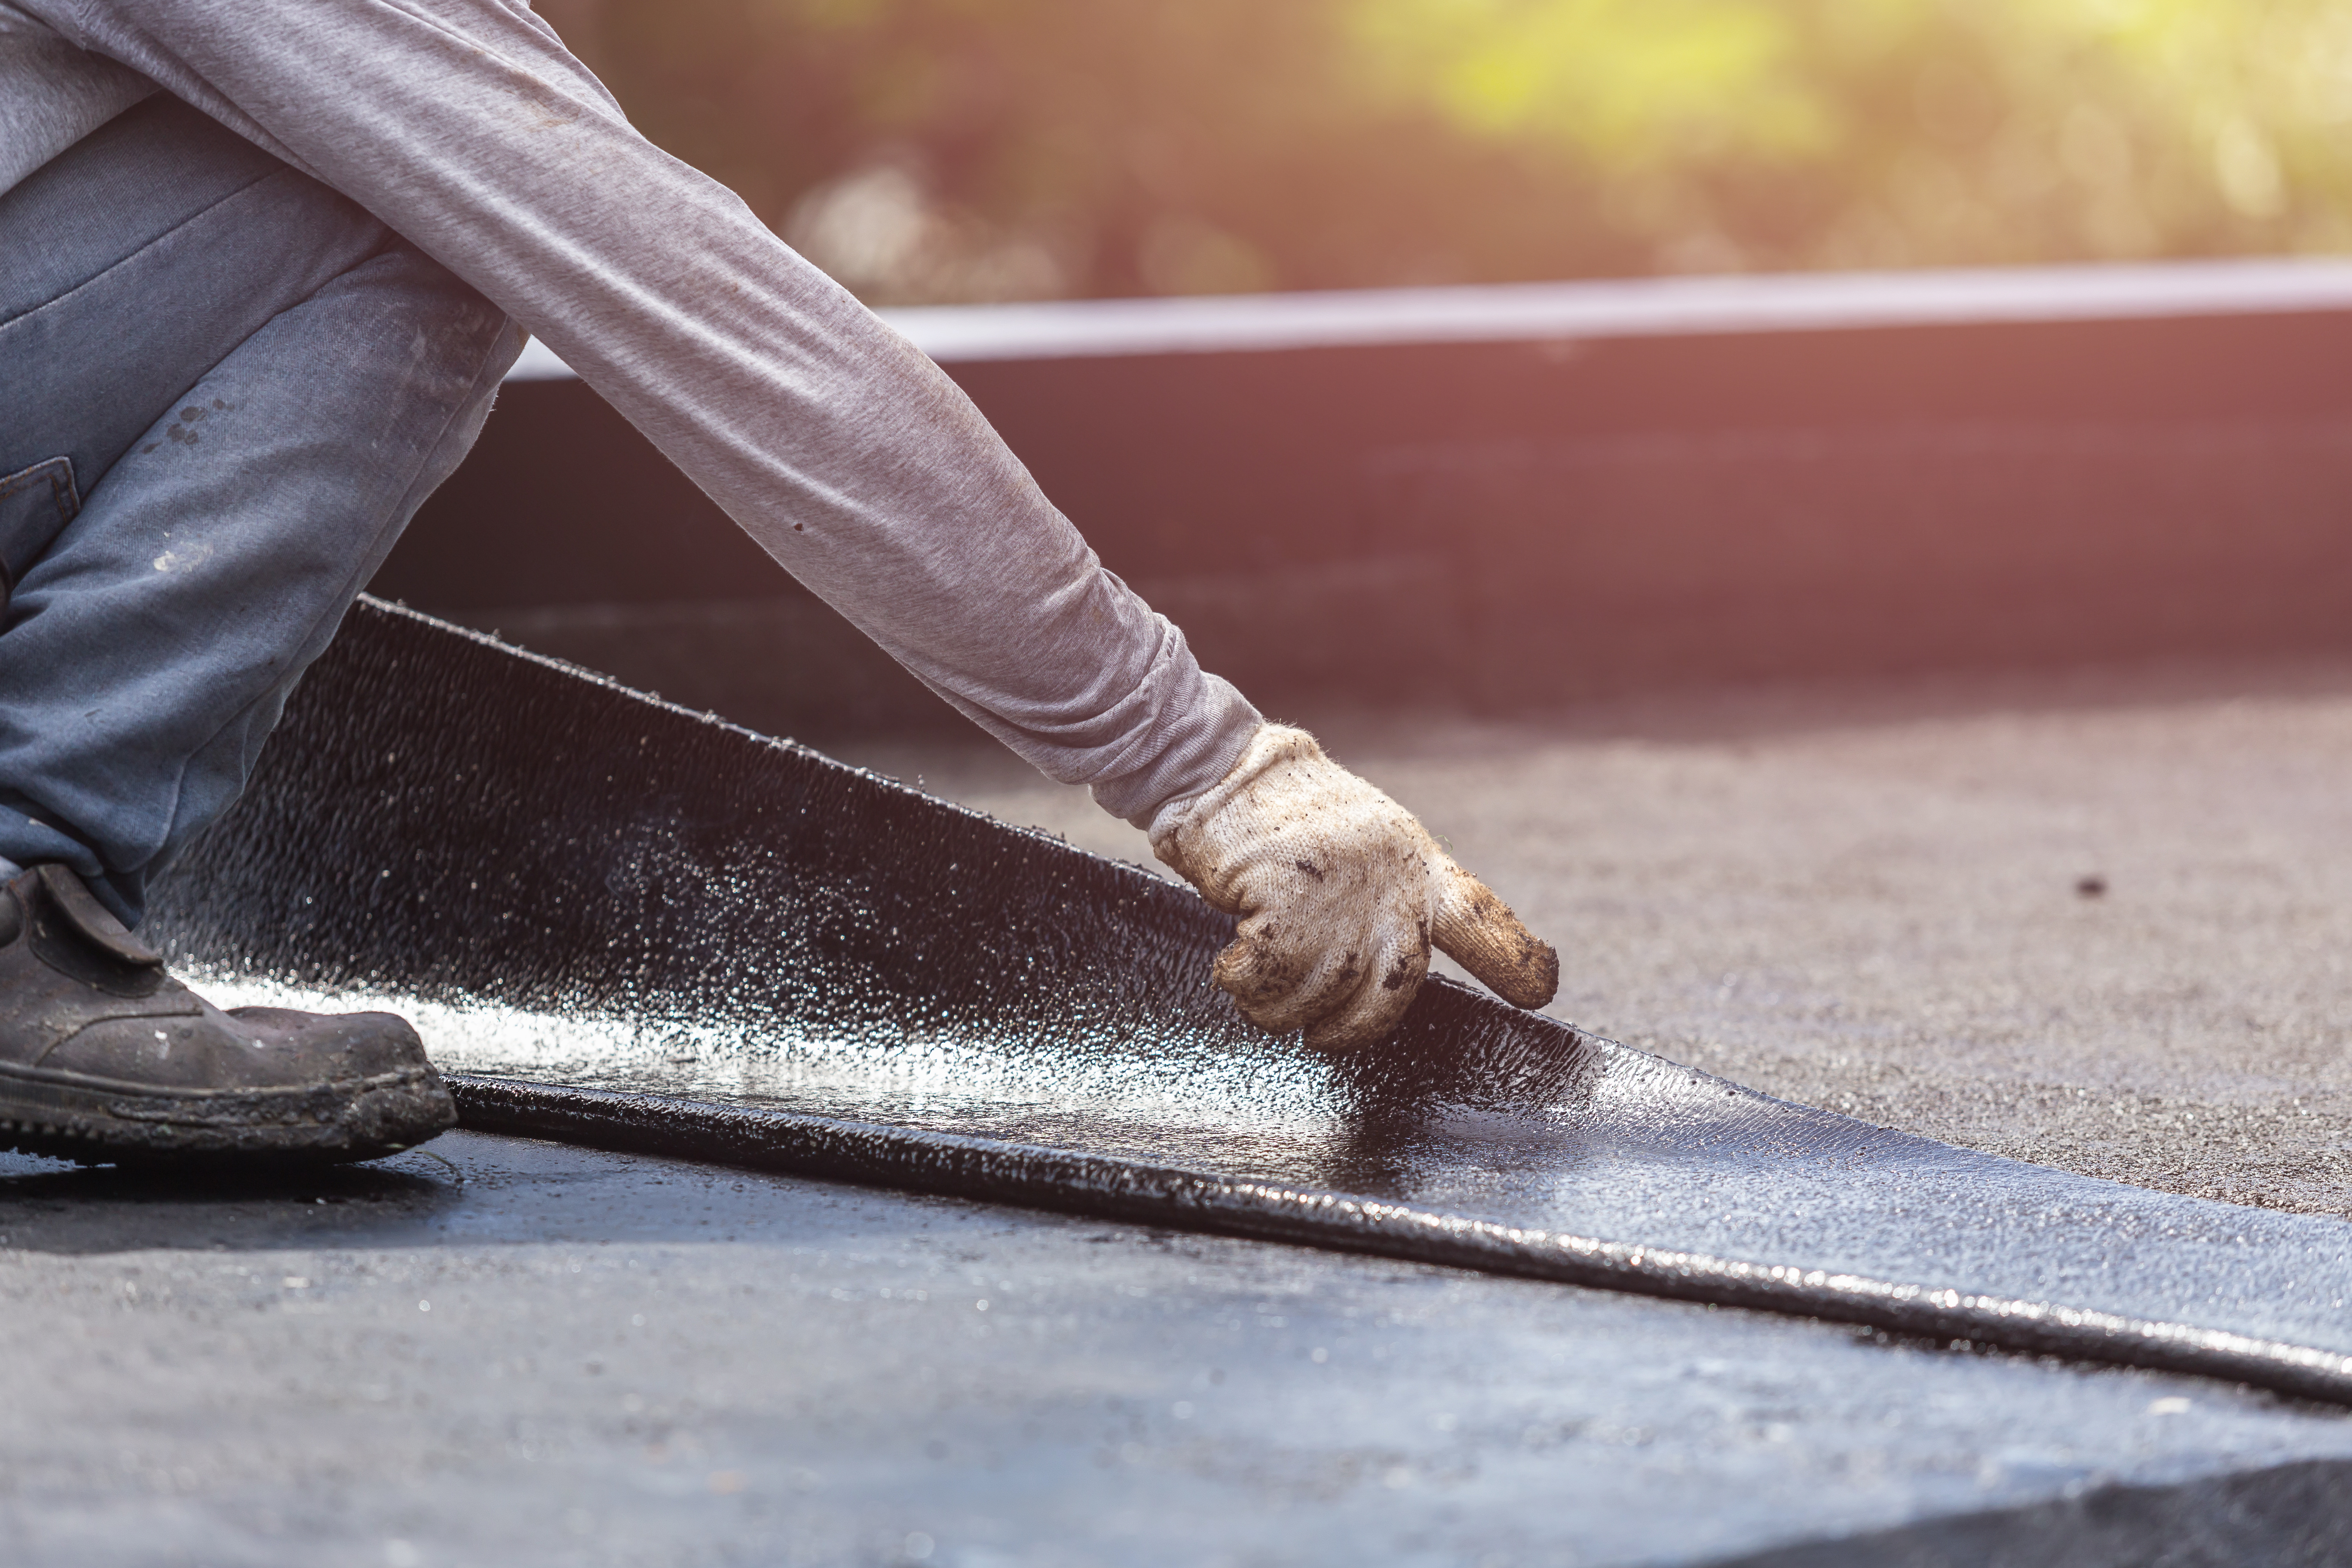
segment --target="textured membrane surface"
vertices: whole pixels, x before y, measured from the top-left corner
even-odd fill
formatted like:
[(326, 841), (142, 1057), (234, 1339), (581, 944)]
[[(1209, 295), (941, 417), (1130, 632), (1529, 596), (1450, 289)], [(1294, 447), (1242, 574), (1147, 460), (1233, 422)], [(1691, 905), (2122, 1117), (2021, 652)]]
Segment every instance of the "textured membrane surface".
[(1431, 986), (1393, 1040), (1365, 1057), (1328, 1060), (1241, 1026), (1204, 979), (1226, 923), (1181, 888), (399, 612), (364, 605), (303, 688), (249, 797), (163, 892), (156, 922), (181, 960), (247, 999), (359, 994), (410, 1008), (445, 1067), (489, 1079), (463, 1091), (474, 1124), (751, 1163), (1874, 1322), (1904, 1330), (2221, 1373), (2333, 1398), (2350, 1391), (2352, 1235), (2338, 1222), (2159, 1194), (1973, 1153), (1767, 1098), (1452, 987)]

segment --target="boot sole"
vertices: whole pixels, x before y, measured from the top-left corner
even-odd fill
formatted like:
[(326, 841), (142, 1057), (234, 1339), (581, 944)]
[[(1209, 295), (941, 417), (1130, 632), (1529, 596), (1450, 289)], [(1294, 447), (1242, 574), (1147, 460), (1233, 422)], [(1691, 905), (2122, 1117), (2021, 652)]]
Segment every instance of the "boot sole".
[(357, 1079), (263, 1090), (166, 1090), (67, 1074), (0, 1065), (0, 1149), (88, 1163), (150, 1163), (165, 1162), (329, 1163), (380, 1158), (425, 1141), (457, 1124), (456, 1105), (439, 1076), (429, 1068)]

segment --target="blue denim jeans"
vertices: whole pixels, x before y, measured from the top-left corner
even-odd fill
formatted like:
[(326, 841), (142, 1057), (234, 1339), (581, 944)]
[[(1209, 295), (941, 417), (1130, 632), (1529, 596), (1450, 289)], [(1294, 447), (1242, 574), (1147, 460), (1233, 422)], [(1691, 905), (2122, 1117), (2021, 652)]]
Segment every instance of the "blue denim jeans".
[(323, 648), (409, 518), (469, 448), (522, 339), (502, 312), (356, 205), (174, 100), (162, 96), (127, 111), (0, 198), (0, 562), (16, 584), (0, 630), (0, 860), (72, 865), (125, 922), (137, 923), (148, 880), (237, 798), (296, 679)]

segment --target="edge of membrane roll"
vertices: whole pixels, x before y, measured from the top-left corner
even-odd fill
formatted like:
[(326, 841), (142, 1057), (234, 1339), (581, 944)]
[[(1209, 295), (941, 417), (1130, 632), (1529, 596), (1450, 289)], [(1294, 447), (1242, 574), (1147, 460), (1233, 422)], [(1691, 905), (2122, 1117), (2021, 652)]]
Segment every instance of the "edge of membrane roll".
[(1830, 1319), (1927, 1338), (1957, 1339), (2063, 1356), (2222, 1377), (2330, 1402), (2352, 1404), (2352, 1357), (2208, 1329), (1778, 1264), (1764, 1264), (1496, 1224), (1413, 1205), (996, 1141), (644, 1095), (462, 1076), (451, 1079), (467, 1127), (649, 1153), (777, 1169), (802, 1174), (1475, 1268), (1613, 1290)]
[(298, 691), (246, 798), (158, 891), (151, 929), (208, 990), (298, 1003), (388, 1003), (415, 1016), (472, 1127), (1860, 1323), (1894, 1332), (2210, 1375), (2352, 1405), (2352, 1226), (2148, 1192), (1964, 1151), (1755, 1093), (1443, 982), (1431, 982), (1391, 1041), (1341, 1059), (1248, 1031), (1207, 983), (1207, 962), (1232, 927), (1186, 889), (407, 611), (365, 600)]

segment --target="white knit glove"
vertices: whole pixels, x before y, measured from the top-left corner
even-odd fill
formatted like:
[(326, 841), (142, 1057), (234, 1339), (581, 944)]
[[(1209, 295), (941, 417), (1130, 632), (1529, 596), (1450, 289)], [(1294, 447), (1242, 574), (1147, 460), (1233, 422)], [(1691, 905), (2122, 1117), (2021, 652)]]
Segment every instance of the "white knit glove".
[(1527, 930), (1501, 900), (1448, 857), (1408, 811), (1326, 756), (1313, 736), (1299, 729), (1268, 724), (1259, 731), (1228, 775), (1206, 792), (1161, 807), (1149, 829), (1154, 853), (1223, 911), (1240, 917), (1238, 934), (1216, 958), (1213, 974), (1251, 1024), (1277, 1035), (1304, 1027), (1310, 1047), (1344, 1047), (1377, 1041), (1395, 1026), (1426, 973), (1433, 942), (1513, 1005), (1539, 1008), (1558, 989), (1558, 954)]

